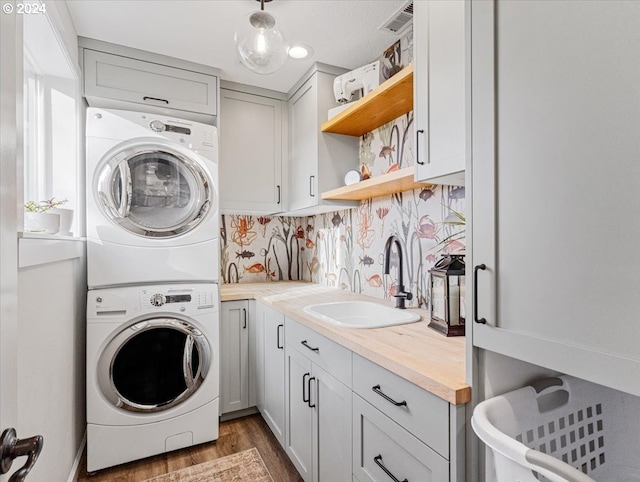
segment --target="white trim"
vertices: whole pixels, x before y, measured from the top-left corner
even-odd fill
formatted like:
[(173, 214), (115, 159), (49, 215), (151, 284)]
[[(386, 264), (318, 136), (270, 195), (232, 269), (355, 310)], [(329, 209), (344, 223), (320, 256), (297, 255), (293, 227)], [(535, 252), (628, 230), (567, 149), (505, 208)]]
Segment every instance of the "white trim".
[(23, 268), (66, 260), (71, 259), (80, 258), (84, 257), (85, 242), (84, 238), (78, 238), (63, 236), (34, 235), (29, 233), (27, 237), (23, 236), (19, 238), (18, 253), (18, 268)]
[(86, 446), (87, 434), (86, 429), (83, 436), (83, 437), (75, 457), (67, 482), (75, 482), (79, 479), (80, 464), (85, 447)]

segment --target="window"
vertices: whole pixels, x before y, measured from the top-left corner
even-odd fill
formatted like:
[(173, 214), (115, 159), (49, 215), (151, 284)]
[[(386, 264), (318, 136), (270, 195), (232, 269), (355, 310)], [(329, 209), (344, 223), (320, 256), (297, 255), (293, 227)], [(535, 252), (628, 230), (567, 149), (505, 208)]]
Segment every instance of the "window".
[(78, 236), (82, 227), (78, 220), (82, 214), (79, 210), (81, 186), (78, 159), (79, 136), (78, 131), (79, 93), (77, 68), (73, 68), (63, 45), (46, 14), (24, 16), (24, 79), (23, 102), (24, 106), (23, 193), (24, 201), (32, 200), (37, 202), (53, 198), (69, 200), (63, 207), (74, 210), (75, 216), (71, 231)]

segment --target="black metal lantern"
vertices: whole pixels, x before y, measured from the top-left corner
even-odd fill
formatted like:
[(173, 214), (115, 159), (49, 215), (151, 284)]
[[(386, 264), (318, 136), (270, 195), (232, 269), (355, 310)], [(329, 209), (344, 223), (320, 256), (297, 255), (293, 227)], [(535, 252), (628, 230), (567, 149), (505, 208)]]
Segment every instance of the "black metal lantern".
[(429, 326), (448, 336), (460, 336), (465, 334), (465, 266), (464, 255), (447, 255), (436, 262), (433, 269), (429, 270), (430, 276), (430, 285), (429, 289), (430, 301), (430, 321)]

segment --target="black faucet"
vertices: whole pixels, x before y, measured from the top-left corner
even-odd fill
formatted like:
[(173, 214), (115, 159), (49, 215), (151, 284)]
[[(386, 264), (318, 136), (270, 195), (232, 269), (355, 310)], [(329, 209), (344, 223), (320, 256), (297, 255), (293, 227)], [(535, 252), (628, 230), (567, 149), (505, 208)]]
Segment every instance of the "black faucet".
[(396, 308), (405, 309), (405, 300), (412, 300), (412, 293), (405, 291), (403, 283), (403, 255), (402, 244), (400, 240), (397, 236), (393, 235), (387, 239), (384, 251), (384, 274), (389, 274), (391, 250), (392, 245), (395, 244), (398, 258), (398, 274), (396, 294), (392, 296), (396, 297)]

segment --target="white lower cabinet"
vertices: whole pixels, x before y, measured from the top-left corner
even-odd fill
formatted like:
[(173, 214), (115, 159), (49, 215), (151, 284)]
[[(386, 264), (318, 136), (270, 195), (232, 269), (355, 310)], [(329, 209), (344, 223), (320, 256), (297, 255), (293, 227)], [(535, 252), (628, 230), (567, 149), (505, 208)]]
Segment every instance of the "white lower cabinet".
[(221, 368), (220, 381), (220, 395), (221, 400), (220, 409), (221, 414), (249, 408), (249, 301), (243, 300), (241, 301), (230, 301), (221, 303), (220, 332), (220, 364)]
[(362, 482), (416, 481), (425, 482), (441, 482), (449, 480), (449, 462), (388, 417), (354, 393), (353, 398), (353, 474)]
[[(351, 437), (351, 412), (352, 390), (318, 364), (328, 365), (327, 360), (335, 360), (330, 354), (346, 352), (350, 356), (350, 351), (286, 318), (287, 341), (285, 353), (286, 359), (287, 398), (286, 451), (305, 482), (347, 482), (352, 480), (351, 455), (352, 448)], [(346, 372), (350, 380), (351, 369), (349, 356), (347, 366), (343, 365), (337, 375), (343, 378)], [(326, 352), (330, 358), (323, 358)], [(299, 339), (297, 335), (303, 335), (303, 339)]]
[(284, 315), (260, 303), (257, 303), (257, 323), (260, 327), (257, 332), (259, 338), (257, 342), (258, 360), (261, 364), (257, 381), (258, 387), (257, 406), (279, 443), (284, 447), (285, 443), (285, 362)]

